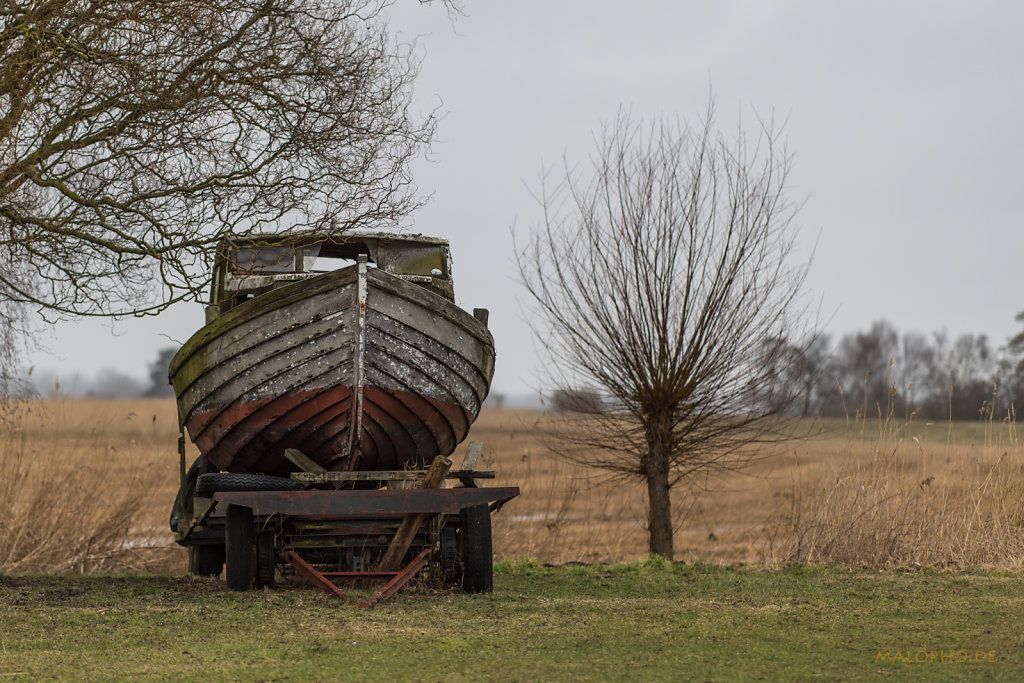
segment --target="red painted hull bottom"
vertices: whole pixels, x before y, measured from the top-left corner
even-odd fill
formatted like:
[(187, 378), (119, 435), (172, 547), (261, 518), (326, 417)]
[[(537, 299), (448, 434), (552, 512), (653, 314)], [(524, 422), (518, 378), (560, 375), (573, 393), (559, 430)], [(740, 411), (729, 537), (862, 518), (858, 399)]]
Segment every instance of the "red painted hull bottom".
[(327, 389), (295, 391), (272, 397), (259, 396), (225, 405), (205, 404), (198, 407), (186, 421), (185, 425), (200, 451), (220, 470), (235, 472), (252, 472), (285, 476), (296, 468), (284, 456), (285, 449), (296, 448), (328, 470), (387, 470), (425, 467), (438, 455), (449, 455), (466, 436), (475, 417), (460, 405), (410, 392), (388, 390), (372, 386), (363, 388), (362, 433), (348, 456), (352, 398), (352, 388), (338, 386)]

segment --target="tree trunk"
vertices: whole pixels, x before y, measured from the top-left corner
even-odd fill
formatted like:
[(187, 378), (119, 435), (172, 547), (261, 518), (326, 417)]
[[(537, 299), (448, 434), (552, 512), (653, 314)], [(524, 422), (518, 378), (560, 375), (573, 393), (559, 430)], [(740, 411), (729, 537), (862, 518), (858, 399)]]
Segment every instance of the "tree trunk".
[(673, 534), (670, 493), (667, 465), (664, 470), (647, 475), (647, 482), (649, 502), (649, 547), (650, 553), (662, 556), (670, 560), (674, 559)]
[(644, 473), (647, 483), (649, 507), (648, 513), (649, 547), (650, 553), (662, 556), (670, 560), (674, 559), (673, 536), (669, 476), (671, 449), (671, 428), (667, 417), (650, 421), (647, 431), (647, 439), (648, 451), (644, 459)]

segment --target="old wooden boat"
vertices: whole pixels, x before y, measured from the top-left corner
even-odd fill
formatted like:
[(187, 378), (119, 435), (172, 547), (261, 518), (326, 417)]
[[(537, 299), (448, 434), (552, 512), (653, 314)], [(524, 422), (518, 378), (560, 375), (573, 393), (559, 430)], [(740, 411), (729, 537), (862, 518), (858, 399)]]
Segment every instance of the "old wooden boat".
[(330, 240), (318, 235), (254, 236), (226, 240), (217, 252), (206, 325), (190, 338), (173, 359), (169, 370), (181, 418), (193, 442), (214, 466), (224, 471), (284, 474), (294, 468), (284, 457), (285, 449), (296, 448), (328, 470), (390, 470), (424, 466), (438, 455), (448, 455), (464, 439), (488, 391), (493, 372), (494, 348), (484, 308), (468, 313), (454, 303), (448, 242), (436, 238), (375, 233)]

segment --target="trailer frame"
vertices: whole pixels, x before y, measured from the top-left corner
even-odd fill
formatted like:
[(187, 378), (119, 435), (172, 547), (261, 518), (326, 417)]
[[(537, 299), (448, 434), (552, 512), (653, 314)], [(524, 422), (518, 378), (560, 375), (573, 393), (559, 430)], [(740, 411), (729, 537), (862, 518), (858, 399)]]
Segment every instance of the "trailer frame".
[[(177, 543), (190, 548), (190, 572), (201, 575), (218, 575), (223, 566), (227, 588), (244, 591), (254, 586), (274, 586), (277, 572), (293, 572), (333, 597), (349, 600), (341, 585), (384, 583), (370, 599), (349, 602), (367, 609), (388, 598), (425, 570), (434, 585), (474, 592), (490, 591), (494, 583), (490, 515), (520, 493), (518, 487), (479, 487), (481, 480), (495, 477), (492, 471), (475, 469), (483, 444), (470, 442), (461, 469), (450, 472), (451, 461), (439, 456), (429, 469), (374, 472), (296, 472), (291, 478), (319, 489), (216, 491), (209, 497), (195, 495), (195, 483), (182, 468), (182, 484), (176, 504), (178, 515)], [(445, 478), (460, 482), (453, 488), (444, 488)], [(196, 462), (190, 473), (203, 470), (203, 462)]]

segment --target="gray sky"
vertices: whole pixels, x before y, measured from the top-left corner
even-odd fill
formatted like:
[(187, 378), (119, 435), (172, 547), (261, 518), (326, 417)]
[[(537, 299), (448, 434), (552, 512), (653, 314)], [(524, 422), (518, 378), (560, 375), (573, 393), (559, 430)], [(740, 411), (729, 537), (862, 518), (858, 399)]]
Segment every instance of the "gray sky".
[[(835, 335), (865, 328), (882, 317), (904, 330), (987, 333), (997, 345), (1016, 331), (1012, 316), (1024, 308), (1019, 267), (1024, 250), (1024, 173), (1024, 2), (737, 2), (490, 2), (466, 0), (467, 14), (452, 25), (442, 8), (399, 0), (391, 24), (407, 41), (417, 37), (425, 61), (417, 87), (418, 107), (446, 112), (430, 160), (413, 168), (421, 191), (434, 194), (430, 204), (412, 218), (413, 230), (452, 240), (456, 294), (464, 308), (489, 307), (498, 355), (493, 391), (522, 394), (536, 385), (534, 346), (521, 314), (522, 293), (515, 279), (511, 233), (524, 234), (540, 217), (529, 190), (537, 187), (541, 165), (556, 166), (564, 156), (582, 161), (591, 150), (591, 132), (625, 105), (635, 117), (670, 115), (696, 121), (713, 90), (720, 127), (733, 130), (739, 117), (753, 125), (755, 113), (788, 117), (786, 136), (795, 158), (791, 195), (808, 200), (798, 219), (804, 255), (817, 245), (807, 284)], [(64, 375), (113, 366), (141, 378), (168, 336), (182, 342), (203, 323), (199, 305), (182, 305), (155, 319), (61, 324), (30, 361)]]

